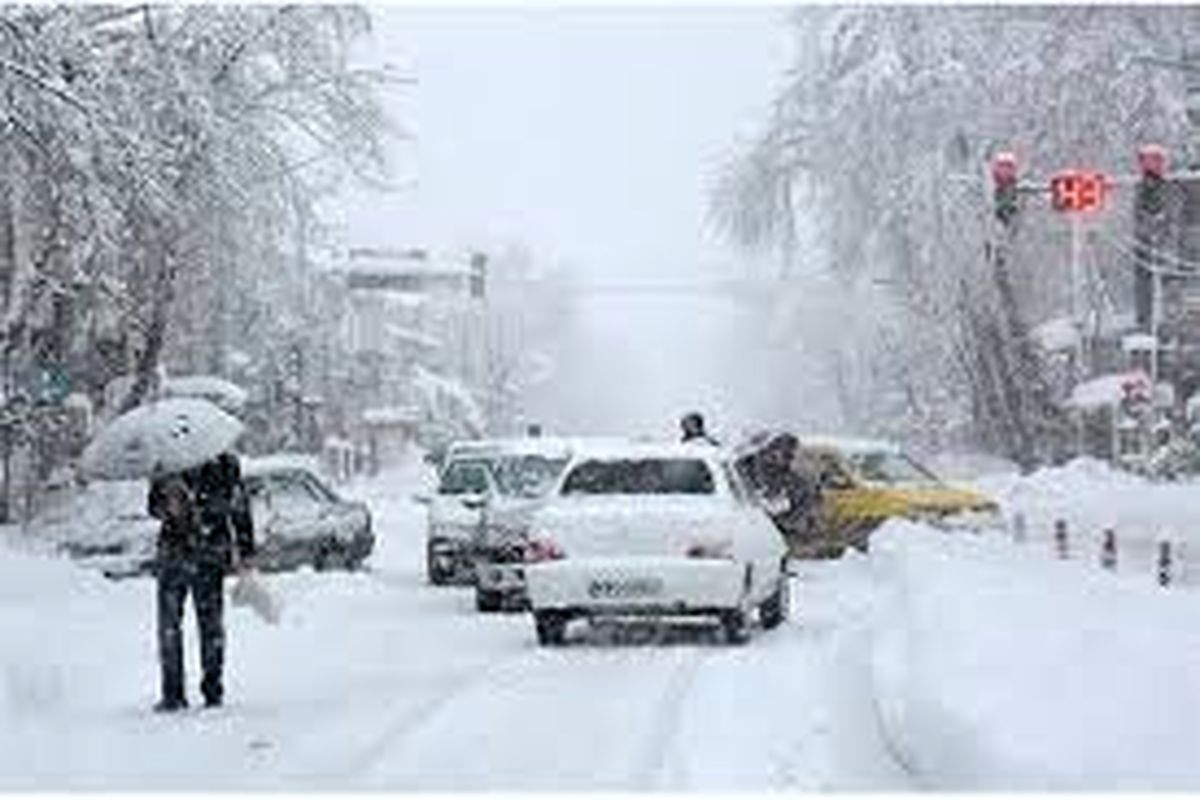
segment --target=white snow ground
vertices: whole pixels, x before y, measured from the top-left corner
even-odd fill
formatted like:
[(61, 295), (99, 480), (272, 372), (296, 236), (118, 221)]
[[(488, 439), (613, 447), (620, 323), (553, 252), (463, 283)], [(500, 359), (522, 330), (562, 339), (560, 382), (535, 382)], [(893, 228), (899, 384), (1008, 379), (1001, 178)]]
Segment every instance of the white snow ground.
[[(886, 527), (870, 555), (805, 565), (795, 583), (793, 621), (739, 649), (716, 644), (704, 629), (673, 628), (664, 643), (614, 642), (610, 630), (579, 630), (562, 650), (539, 649), (527, 615), (480, 615), (468, 590), (427, 586), (420, 569), (424, 511), (409, 500), (423, 469), (416, 465), (353, 488), (372, 505), (381, 539), (368, 574), (291, 574), (266, 578), (285, 603), (283, 623), (272, 629), (244, 610), (229, 608), (228, 708), (166, 717), (149, 712), (156, 690), (152, 581), (109, 582), (62, 561), (0, 550), (0, 790), (353, 790), (628, 790), (1123, 789), (1200, 788), (1200, 767), (1191, 756), (1200, 748), (1200, 632), (1194, 632), (1200, 596), (1184, 586), (1163, 590), (1138, 568), (1107, 574), (1085, 559), (1058, 563), (1037, 541), (1015, 546), (1006, 536), (952, 537), (902, 522)], [(1000, 486), (1003, 499), (1051, 496), (1068, 477), (1054, 471)], [(1137, 505), (1139, 493), (1116, 491), (1118, 475), (1077, 469), (1075, 489)], [(197, 681), (194, 632), (188, 630), (189, 684)], [(1194, 488), (1173, 487), (1175, 512)]]

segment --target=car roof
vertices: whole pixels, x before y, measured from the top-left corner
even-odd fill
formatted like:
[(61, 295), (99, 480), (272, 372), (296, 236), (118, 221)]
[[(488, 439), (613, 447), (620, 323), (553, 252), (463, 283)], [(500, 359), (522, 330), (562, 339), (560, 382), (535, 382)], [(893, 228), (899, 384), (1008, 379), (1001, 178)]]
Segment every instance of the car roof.
[(576, 460), (678, 459), (723, 460), (729, 458), (729, 452), (724, 448), (698, 443), (659, 442), (608, 440), (590, 442), (579, 447), (575, 453)]
[(865, 438), (825, 435), (798, 435), (801, 448), (835, 450), (843, 453), (852, 454), (878, 452), (898, 453), (902, 450), (897, 444), (883, 440)]
[(239, 460), (243, 477), (253, 477), (288, 472), (303, 471), (316, 476), (320, 475), (319, 461), (311, 455), (286, 453), (257, 457), (243, 457)]
[(539, 455), (547, 457), (570, 457), (573, 452), (586, 447), (595, 442), (608, 440), (583, 437), (514, 437), (459, 441), (451, 444), (447, 452), (447, 460), (476, 457), (492, 457), (514, 455)]
[(798, 434), (782, 429), (768, 429), (759, 431), (739, 442), (733, 450), (735, 456), (741, 457), (759, 452), (778, 437), (785, 435), (794, 435), (801, 450), (833, 452), (844, 455), (853, 455), (871, 453), (902, 453), (903, 449), (898, 444), (884, 440), (859, 437), (825, 434)]

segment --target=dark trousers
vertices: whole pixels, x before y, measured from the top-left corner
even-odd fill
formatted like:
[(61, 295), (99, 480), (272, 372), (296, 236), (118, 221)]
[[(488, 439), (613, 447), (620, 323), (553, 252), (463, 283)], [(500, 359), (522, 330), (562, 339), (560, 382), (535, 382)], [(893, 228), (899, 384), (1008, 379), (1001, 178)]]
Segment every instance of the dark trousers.
[(198, 623), (203, 674), (201, 691), (207, 701), (220, 703), (223, 693), (222, 679), (225, 639), (223, 620), (223, 587), (224, 569), (218, 565), (190, 562), (162, 564), (158, 572), (157, 601), (157, 618), (162, 700), (170, 702), (182, 701), (185, 697), (183, 640), (181, 626), (187, 594), (191, 593)]

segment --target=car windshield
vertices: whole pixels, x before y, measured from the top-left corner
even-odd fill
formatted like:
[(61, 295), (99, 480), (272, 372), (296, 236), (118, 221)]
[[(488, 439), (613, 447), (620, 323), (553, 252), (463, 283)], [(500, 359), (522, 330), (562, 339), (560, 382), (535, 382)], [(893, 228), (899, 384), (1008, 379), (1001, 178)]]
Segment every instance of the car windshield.
[(443, 495), (486, 494), (488, 490), (488, 482), (487, 475), (488, 465), (486, 461), (480, 460), (462, 460), (451, 462), (446, 468), (441, 477), (438, 493)]
[(713, 476), (705, 462), (695, 459), (649, 459), (596, 460), (586, 461), (573, 468), (563, 485), (562, 494), (712, 494), (715, 490)]
[(535, 454), (526, 454), (501, 457), (492, 462), (492, 469), (499, 491), (502, 495), (534, 498), (543, 496), (551, 489), (567, 463), (567, 458), (552, 458)]
[(908, 483), (940, 483), (939, 479), (931, 472), (903, 453), (884, 451), (874, 451), (849, 454), (847, 459), (857, 473), (865, 480), (870, 482), (891, 484)]

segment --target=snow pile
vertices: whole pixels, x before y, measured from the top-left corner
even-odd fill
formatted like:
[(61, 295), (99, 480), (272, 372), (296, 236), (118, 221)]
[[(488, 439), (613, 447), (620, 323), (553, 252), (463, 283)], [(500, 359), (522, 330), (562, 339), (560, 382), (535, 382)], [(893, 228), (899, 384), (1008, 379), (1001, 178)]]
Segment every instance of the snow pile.
[(98, 623), (105, 606), (99, 597), (105, 590), (103, 577), (83, 571), (64, 560), (43, 558), (0, 548), (0, 629), (3, 633), (3, 644), (0, 648), (0, 719), (13, 722), (0, 727), (0, 750), (7, 749), (4, 744), (5, 736), (21, 734), (19, 724), (23, 721), (45, 717), (69, 706), (80, 704), (79, 690), (88, 683), (88, 673), (100, 663), (90, 648), (81, 652), (78, 645), (92, 638), (88, 634)]
[(1012, 475), (985, 476), (978, 481), (979, 487), (997, 500), (1010, 520), (1020, 513), (1026, 517), (1032, 539), (1048, 538), (1055, 520), (1065, 520), (1073, 538), (1080, 537), (1090, 542), (1098, 539), (1103, 529), (1112, 527), (1123, 542), (1150, 542), (1164, 538), (1187, 545), (1200, 554), (1200, 493), (1195, 485), (1183, 483), (1158, 483), (1114, 468), (1104, 462), (1089, 458), (1079, 458), (1061, 467), (1042, 469), (1028, 476)]
[(881, 603), (874, 654), (875, 692), (883, 736), (906, 767), (928, 788), (963, 790), (1194, 790), (1200, 786), (1200, 673), (1194, 668), (1200, 657), (1200, 596), (1184, 590), (1163, 591), (1143, 576), (1115, 576), (1079, 562), (1057, 562), (1001, 541), (947, 536), (908, 522), (893, 522), (873, 538), (872, 566), (891, 599)]

